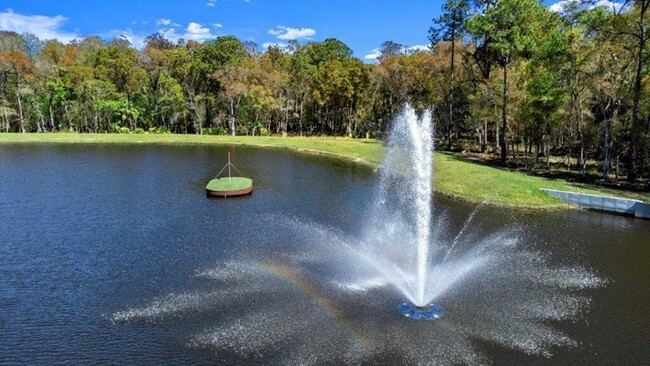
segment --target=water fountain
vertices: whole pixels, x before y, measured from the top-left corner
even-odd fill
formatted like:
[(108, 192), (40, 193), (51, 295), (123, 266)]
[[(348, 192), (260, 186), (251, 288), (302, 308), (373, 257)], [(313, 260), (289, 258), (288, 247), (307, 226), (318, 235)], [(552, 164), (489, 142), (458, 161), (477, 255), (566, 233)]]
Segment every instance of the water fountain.
[[(486, 233), (475, 220), (481, 207), (476, 208), (459, 230), (451, 230), (445, 212), (432, 206), (432, 156), (433, 148), (431, 116), (426, 112), (419, 116), (407, 105), (393, 123), (375, 200), (364, 228), (358, 233), (349, 233), (300, 218), (280, 215), (256, 219), (257, 229), (282, 234), (280, 239), (271, 234), (264, 236), (263, 241), (210, 268), (196, 271), (196, 281), (214, 281), (214, 289), (162, 296), (143, 306), (115, 312), (107, 317), (113, 322), (138, 321), (157, 323), (169, 318), (186, 320), (197, 317), (208, 324), (186, 342), (189, 348), (214, 350), (218, 354), (231, 356), (233, 361), (255, 359), (287, 364), (356, 363), (383, 361), (398, 363), (475, 364), (490, 360), (474, 345), (477, 340), (530, 354), (551, 357), (553, 347), (578, 345), (571, 337), (553, 328), (548, 322), (577, 319), (590, 300), (585, 291), (604, 282), (580, 266), (553, 267), (544, 253), (525, 247), (526, 230), (515, 226)], [(414, 319), (439, 319), (434, 322), (407, 321), (404, 316)]]
[[(433, 319), (441, 317), (444, 313), (441, 307), (429, 303), (432, 299), (428, 291), (430, 260), (430, 250), (436, 251), (435, 243), (431, 242), (433, 138), (431, 115), (427, 110), (419, 119), (414, 109), (407, 104), (393, 123), (387, 147), (387, 151), (381, 173), (378, 195), (367, 231), (366, 250), (374, 255), (373, 262), (382, 264), (381, 272), (385, 273), (387, 279), (403, 292), (412, 304), (404, 303), (397, 307), (403, 315), (416, 319)], [(414, 253), (405, 261), (398, 261), (392, 254), (396, 251), (402, 253)]]

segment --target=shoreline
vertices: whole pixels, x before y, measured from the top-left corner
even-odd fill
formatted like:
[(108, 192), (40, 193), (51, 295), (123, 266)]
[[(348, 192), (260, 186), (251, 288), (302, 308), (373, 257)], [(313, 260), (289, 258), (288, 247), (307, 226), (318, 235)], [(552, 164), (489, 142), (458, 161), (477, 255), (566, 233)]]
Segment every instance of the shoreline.
[[(530, 176), (523, 173), (507, 171), (473, 162), (444, 152), (436, 152), (434, 166), (435, 176), (434, 181), (435, 193), (451, 198), (471, 203), (529, 211), (555, 211), (579, 208), (547, 195), (539, 189), (544, 188), (602, 195), (611, 195), (648, 201), (649, 195), (582, 185), (559, 180)], [(0, 133), (0, 145), (21, 144), (135, 144), (242, 146), (288, 150), (304, 154), (321, 155), (354, 162), (373, 168), (380, 167), (384, 151), (383, 141), (334, 137), (227, 136), (205, 135), (147, 134), (101, 134), (55, 133), (40, 134)]]

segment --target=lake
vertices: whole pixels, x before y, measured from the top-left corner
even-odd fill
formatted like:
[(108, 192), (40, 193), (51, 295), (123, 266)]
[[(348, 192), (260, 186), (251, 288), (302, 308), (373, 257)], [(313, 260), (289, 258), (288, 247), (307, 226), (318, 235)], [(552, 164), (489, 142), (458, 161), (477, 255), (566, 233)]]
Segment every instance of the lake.
[[(0, 145), (0, 364), (240, 364), (250, 362), (264, 364), (311, 363), (334, 364), (419, 363), (436, 354), (436, 344), (416, 344), (389, 337), (386, 333), (425, 334), (444, 331), (446, 319), (419, 323), (399, 317), (394, 307), (401, 300), (397, 293), (387, 290), (353, 293), (333, 291), (310, 276), (268, 259), (270, 254), (302, 253), (299, 222), (313, 229), (321, 227), (352, 236), (359, 234), (374, 199), (378, 176), (374, 169), (331, 158), (293, 153), (288, 151), (234, 147), (151, 145), (18, 145)], [(535, 212), (483, 206), (477, 214), (475, 233), (480, 236), (511, 225), (520, 226), (526, 247), (546, 253), (551, 264), (585, 267), (607, 282), (602, 287), (584, 290), (590, 306), (578, 317), (547, 324), (574, 339), (574, 346), (554, 347), (551, 356), (532, 354), (480, 340), (471, 341), (481, 361), (499, 364), (650, 364), (650, 221), (585, 211)], [(225, 164), (226, 151), (232, 151), (234, 164), (254, 181), (254, 193), (244, 198), (207, 199), (204, 186)], [(435, 203), (452, 229), (459, 230), (476, 205), (436, 196)]]

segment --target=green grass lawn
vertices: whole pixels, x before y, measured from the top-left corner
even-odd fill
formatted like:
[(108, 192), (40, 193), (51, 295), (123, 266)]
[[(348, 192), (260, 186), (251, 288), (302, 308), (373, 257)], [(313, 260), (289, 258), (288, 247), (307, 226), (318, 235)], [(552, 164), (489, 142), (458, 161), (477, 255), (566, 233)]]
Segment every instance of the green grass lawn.
[[(446, 153), (435, 153), (435, 189), (445, 195), (461, 198), (473, 202), (487, 202), (497, 205), (551, 209), (568, 207), (565, 203), (542, 192), (538, 188), (546, 188), (604, 195), (627, 197), (650, 201), (650, 195), (613, 190), (532, 176), (479, 164)], [(266, 147), (283, 148), (312, 153), (337, 156), (373, 166), (378, 166), (381, 162), (384, 151), (384, 147), (381, 141), (330, 137), (277, 137), (221, 136), (156, 134), (86, 134), (64, 133), (36, 134), (8, 134), (0, 133), (0, 143), (137, 143), (243, 145)]]
[(252, 185), (252, 181), (250, 178), (240, 177), (221, 177), (223, 178), (213, 179), (207, 184), (206, 189), (212, 191), (216, 191), (229, 192), (242, 190), (250, 188)]

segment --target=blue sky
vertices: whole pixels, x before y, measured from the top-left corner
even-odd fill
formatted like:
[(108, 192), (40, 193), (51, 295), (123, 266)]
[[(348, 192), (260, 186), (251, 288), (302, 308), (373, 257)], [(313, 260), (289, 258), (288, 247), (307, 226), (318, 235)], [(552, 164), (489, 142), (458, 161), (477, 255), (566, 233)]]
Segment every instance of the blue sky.
[[(105, 38), (124, 36), (136, 47), (141, 47), (144, 37), (155, 32), (161, 32), (174, 41), (180, 37), (202, 41), (209, 40), (221, 35), (234, 35), (243, 40), (252, 40), (261, 47), (275, 43), (284, 44), (290, 39), (296, 39), (302, 43), (313, 40), (318, 41), (331, 37), (338, 38), (353, 49), (355, 56), (371, 62), (373, 52), (387, 39), (412, 47), (423, 47), (427, 45), (427, 31), (433, 18), (439, 15), (442, 1), (411, 0), (184, 0), (85, 0), (0, 0), (0, 29), (33, 33), (44, 39), (56, 38), (65, 42), (82, 35), (99, 35)], [(555, 2), (546, 0), (549, 5)]]

